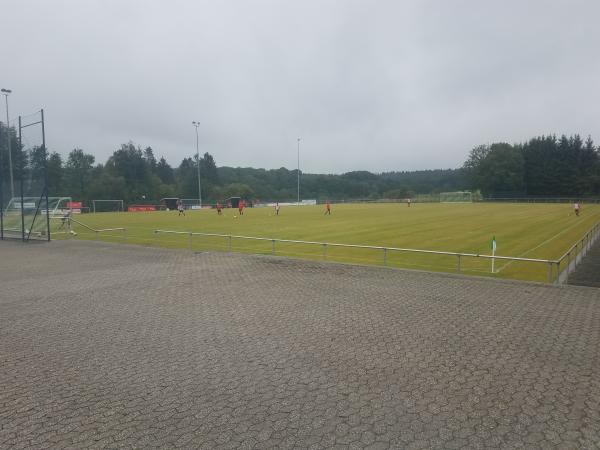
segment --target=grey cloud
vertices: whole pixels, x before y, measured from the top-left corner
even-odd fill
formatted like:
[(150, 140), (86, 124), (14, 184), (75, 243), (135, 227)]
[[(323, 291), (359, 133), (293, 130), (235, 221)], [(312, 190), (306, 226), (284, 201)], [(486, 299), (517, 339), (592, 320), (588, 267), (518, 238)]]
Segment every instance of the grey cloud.
[(12, 44), (1, 49), (0, 85), (14, 89), (11, 101), (12, 116), (42, 107), (47, 111), (49, 147), (66, 155), (73, 147), (82, 147), (103, 162), (121, 143), (131, 140), (143, 146), (149, 145), (175, 165), (195, 151), (195, 136), (191, 120), (200, 120), (200, 150), (211, 152), (219, 165), (293, 168), (296, 164), (296, 137), (302, 136), (302, 166), (305, 171), (324, 172), (402, 170), (460, 166), (472, 146), (498, 140), (515, 142), (546, 132), (590, 134), (600, 140), (600, 95), (597, 88), (600, 66), (595, 53), (600, 34), (597, 24), (600, 3), (585, 1), (418, 1), (201, 1), (73, 1), (51, 2), (26, 0), (4, 4), (0, 27)]

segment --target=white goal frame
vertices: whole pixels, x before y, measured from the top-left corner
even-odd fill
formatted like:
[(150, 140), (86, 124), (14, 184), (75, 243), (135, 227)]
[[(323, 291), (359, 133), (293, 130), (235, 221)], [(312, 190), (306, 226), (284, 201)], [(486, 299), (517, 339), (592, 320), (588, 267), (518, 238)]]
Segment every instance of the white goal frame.
[(92, 212), (96, 214), (96, 203), (105, 203), (109, 202), (114, 204), (115, 203), (119, 204), (118, 210), (115, 212), (124, 212), (124, 201), (121, 199), (95, 199), (91, 201), (93, 206)]
[[(7, 217), (15, 216), (20, 217), (24, 214), (31, 214), (32, 211), (37, 211), (38, 219), (33, 223), (26, 223), (24, 232), (28, 235), (43, 236), (46, 234), (46, 200), (45, 196), (30, 197), (14, 197), (10, 199), (4, 211), (4, 216)], [(51, 228), (50, 231), (53, 235), (56, 231), (52, 229), (54, 219), (72, 216), (72, 197), (48, 197), (48, 214)], [(17, 228), (8, 227), (4, 229), (10, 233), (23, 233), (21, 220)]]
[(185, 199), (180, 199), (180, 200), (186, 210), (191, 210), (200, 209), (201, 207), (201, 201), (202, 200), (193, 198)]
[[(439, 199), (440, 203), (473, 203), (473, 193), (470, 191), (453, 191), (451, 192), (441, 192), (439, 195)], [(452, 196), (462, 196), (465, 198), (458, 200), (454, 200), (448, 199)], [(444, 198), (446, 195), (448, 198)]]
[[(21, 215), (21, 210), (31, 210), (39, 208), (40, 214), (45, 214), (46, 208), (46, 197), (44, 196), (38, 197), (28, 196), (30, 197), (15, 197), (11, 198), (4, 209), (5, 214), (15, 212)], [(51, 216), (64, 213), (63, 211), (72, 209), (69, 205), (72, 201), (72, 197), (48, 197), (48, 212)], [(23, 200), (23, 205), (21, 205), (21, 200)]]

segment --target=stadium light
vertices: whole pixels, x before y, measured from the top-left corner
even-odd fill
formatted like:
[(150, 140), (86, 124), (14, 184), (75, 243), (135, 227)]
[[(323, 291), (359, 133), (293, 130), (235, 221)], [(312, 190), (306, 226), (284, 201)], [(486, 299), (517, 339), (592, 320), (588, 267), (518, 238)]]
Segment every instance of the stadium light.
[(300, 201), (300, 170), (299, 165), (300, 157), (299, 159), (300, 142), (301, 138), (299, 136), (297, 139), (297, 191), (297, 204), (299, 207)]
[(196, 139), (197, 161), (197, 165), (198, 187), (198, 191), (199, 205), (200, 209), (202, 207), (201, 188), (200, 165), (199, 147), (198, 140), (198, 127), (200, 126), (200, 122), (193, 121), (192, 123), (196, 130)]
[(8, 95), (12, 93), (12, 90), (2, 88), (0, 91), (5, 97), (6, 109), (6, 119), (7, 135), (8, 147), (9, 169), (11, 197), (14, 198), (14, 185), (13, 176), (11, 144), (10, 133), (9, 118)]

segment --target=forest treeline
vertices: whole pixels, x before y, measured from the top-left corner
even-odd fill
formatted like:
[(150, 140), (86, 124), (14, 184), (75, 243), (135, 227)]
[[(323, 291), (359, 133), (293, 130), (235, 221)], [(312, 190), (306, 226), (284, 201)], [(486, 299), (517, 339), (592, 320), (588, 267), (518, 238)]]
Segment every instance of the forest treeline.
[[(551, 135), (532, 138), (528, 142), (517, 144), (497, 143), (477, 146), (471, 150), (465, 163), (460, 168), (413, 171), (396, 171), (375, 174), (367, 171), (355, 171), (342, 174), (315, 174), (301, 173), (301, 198), (334, 201), (360, 199), (401, 199), (417, 195), (462, 190), (480, 191), (485, 197), (561, 196), (600, 196), (600, 148), (596, 147), (589, 136), (584, 142), (578, 135), (558, 137)], [(196, 155), (184, 158), (177, 167), (172, 167), (163, 156), (157, 158), (155, 150), (150, 147), (142, 148), (131, 141), (122, 145), (103, 163), (99, 163), (94, 156), (79, 148), (73, 149), (64, 159), (58, 152), (50, 152), (47, 159), (49, 194), (53, 196), (68, 196), (85, 202), (95, 199), (123, 199), (127, 204), (154, 202), (163, 197), (198, 198), (197, 160)], [(270, 169), (219, 167), (211, 154), (205, 152), (200, 161), (203, 203), (209, 203), (235, 196), (241, 196), (250, 200), (277, 201), (295, 201), (297, 194), (297, 171), (284, 168)], [(15, 179), (23, 172), (26, 179), (40, 181), (43, 177), (44, 152), (40, 147), (21, 152), (13, 130), (11, 128), (12, 156)], [(9, 177), (6, 127), (0, 127), (0, 175), (3, 181), (5, 202), (8, 195), (7, 182)]]

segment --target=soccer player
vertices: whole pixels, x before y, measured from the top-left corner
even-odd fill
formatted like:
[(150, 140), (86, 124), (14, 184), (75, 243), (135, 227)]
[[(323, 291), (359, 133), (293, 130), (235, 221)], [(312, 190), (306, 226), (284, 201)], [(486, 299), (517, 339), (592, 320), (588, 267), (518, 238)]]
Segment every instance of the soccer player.
[(275, 206), (275, 211), (277, 216), (279, 215), (280, 207), (279, 203), (277, 202)]
[(326, 205), (325, 215), (331, 215), (331, 203), (327, 199), (325, 207)]
[(574, 211), (577, 217), (578, 215), (579, 217), (580, 213), (581, 206), (579, 202), (575, 202), (574, 205)]
[(409, 197), (407, 200), (407, 206), (410, 207), (411, 205), (411, 200)]
[(245, 204), (244, 200), (240, 199), (238, 205), (239, 214), (240, 216), (243, 215), (243, 211), (245, 206)]
[(218, 215), (222, 215), (222, 206), (219, 201), (218, 203), (217, 201), (216, 206), (216, 207)]
[(69, 230), (70, 228), (71, 210), (67, 210), (63, 215), (63, 216), (61, 220), (61, 226), (58, 228), (63, 229), (65, 228), (65, 225)]
[(180, 198), (177, 202), (177, 206), (179, 214), (177, 215), (180, 216), (183, 214), (183, 216), (185, 216), (184, 207), (183, 203)]

